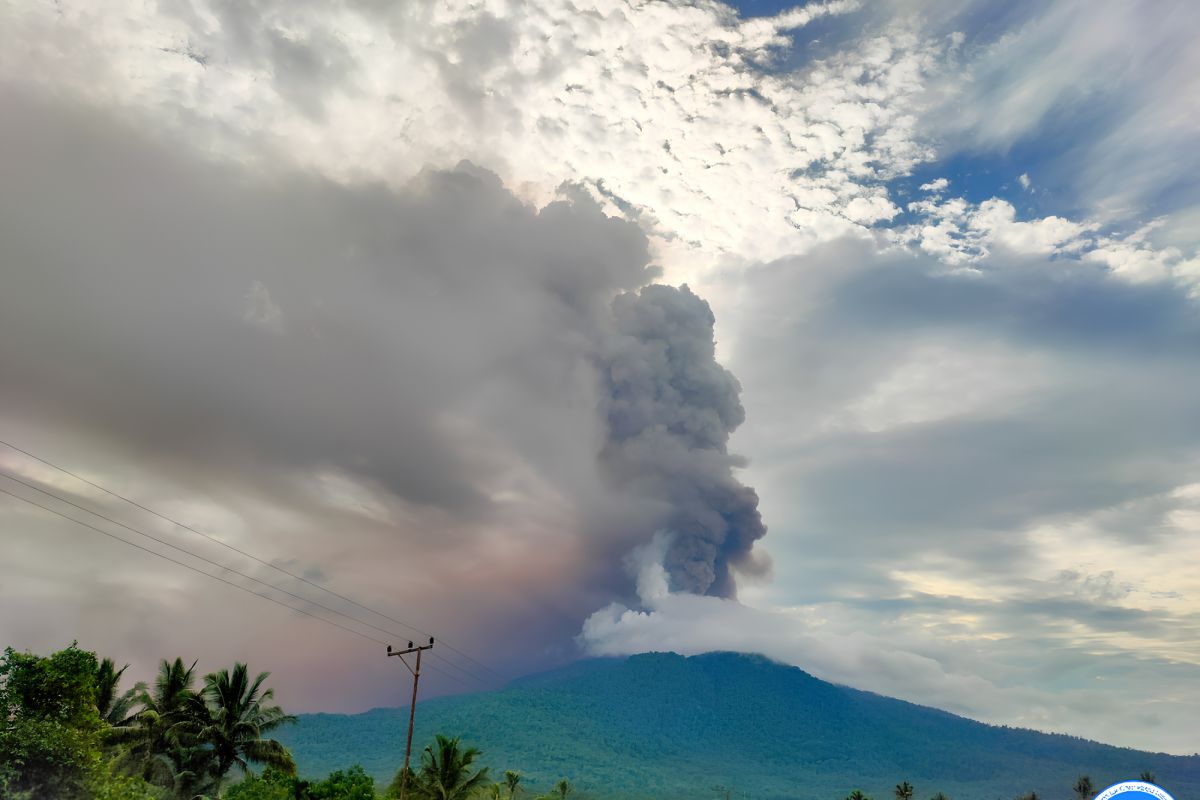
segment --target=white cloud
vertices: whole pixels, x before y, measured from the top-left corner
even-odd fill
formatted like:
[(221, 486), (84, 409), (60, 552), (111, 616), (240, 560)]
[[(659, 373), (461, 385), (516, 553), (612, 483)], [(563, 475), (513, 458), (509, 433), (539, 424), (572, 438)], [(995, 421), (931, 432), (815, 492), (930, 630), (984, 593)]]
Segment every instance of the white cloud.
[(910, 228), (910, 234), (921, 249), (952, 264), (961, 264), (978, 261), (998, 247), (1020, 255), (1045, 255), (1077, 251), (1084, 245), (1083, 235), (1096, 227), (1053, 216), (1025, 221), (1017, 221), (1015, 207), (1004, 199), (992, 198), (975, 206), (962, 198), (954, 198), (943, 201), (936, 199), (913, 202), (909, 207), (924, 217), (926, 221)]
[(925, 74), (936, 67), (940, 48), (899, 26), (789, 73), (770, 68), (790, 43), (783, 33), (820, 16), (848, 12), (854, 3), (811, 4), (770, 19), (741, 19), (725, 5), (599, 0), (580, 5), (562, 0), (536, 6), (459, 3), (340, 7), (279, 3), (250, 6), (198, 2), (188, 11), (133, 2), (98, 13), (89, 4), (27, 7), (1, 33), (0, 72), (71, 88), (99, 102), (148, 109), (208, 147), (250, 158), (269, 151), (341, 178), (365, 177), (401, 183), (426, 164), (449, 167), (464, 157), (494, 170), (541, 201), (570, 180), (651, 229), (671, 267), (723, 259), (772, 259), (891, 218), (898, 212), (881, 184), (933, 152), (915, 137), (916, 109)]
[[(963, 61), (937, 81), (947, 100), (925, 122), (942, 140), (945, 151), (1006, 153), (1018, 142), (1031, 143), (1054, 158), (1041, 166), (1092, 215), (1109, 222), (1136, 214), (1169, 186), (1188, 196), (1185, 205), (1199, 199), (1187, 180), (1200, 166), (1194, 142), (1200, 133), (1200, 115), (1179, 99), (1200, 94), (1200, 54), (1192, 44), (1200, 31), (1200, 19), (1191, 0), (1059, 0), (1014, 8), (1015, 15), (1029, 12), (1017, 25), (963, 50)], [(1046, 124), (1054, 125), (1054, 139), (1038, 140)], [(1046, 186), (1048, 175), (1039, 174), (1039, 184)]]
[[(950, 596), (901, 598), (885, 629), (880, 629), (851, 604), (827, 603), (791, 608), (761, 609), (733, 600), (667, 592), (665, 572), (660, 564), (664, 545), (640, 549), (630, 567), (639, 578), (640, 609), (614, 603), (587, 618), (578, 639), (590, 654), (608, 656), (667, 650), (687, 654), (724, 650), (755, 652), (801, 668), (822, 679), (949, 710), (988, 722), (1072, 733), (1115, 743), (1158, 747), (1169, 752), (1181, 752), (1199, 705), (1191, 700), (1139, 718), (1104, 714), (1105, 707), (1128, 700), (1127, 692), (1099, 682), (1066, 691), (1054, 685), (1062, 676), (1039, 674), (1039, 661), (1019, 636), (1043, 625), (1026, 611), (1007, 611), (1007, 601), (1022, 606), (1074, 596), (1102, 606), (1125, 598), (1129, 593), (1110, 573), (1094, 575), (1065, 571), (1050, 580), (1015, 591), (988, 587), (983, 593), (999, 600), (980, 603)], [(1144, 686), (1134, 691), (1149, 702), (1162, 687)], [(1108, 665), (1095, 660), (1092, 675), (1104, 675)], [(1183, 690), (1187, 677), (1169, 679), (1174, 690)], [(879, 632), (865, 632), (864, 623)]]
[(269, 332), (278, 334), (283, 332), (283, 315), (282, 311), (272, 298), (265, 284), (256, 279), (252, 284), (244, 299), (243, 317), (246, 322)]
[(1026, 221), (1017, 221), (1015, 208), (1008, 202), (995, 198), (982, 202), (968, 223), (971, 228), (980, 233), (986, 243), (1001, 245), (1016, 253), (1046, 255), (1061, 251), (1068, 251), (1081, 248), (1080, 236), (1089, 229), (1089, 225), (1076, 223), (1056, 216), (1052, 216)]
[(1110, 236), (1097, 239), (1094, 248), (1086, 252), (1083, 259), (1104, 265), (1115, 275), (1132, 283), (1151, 283), (1174, 279), (1194, 297), (1200, 289), (1200, 255), (1195, 254), (1189, 259), (1180, 248), (1173, 246), (1157, 246), (1153, 240), (1155, 232), (1162, 227), (1162, 219), (1146, 224), (1128, 236)]
[(1043, 358), (998, 344), (952, 343), (935, 340), (916, 344), (898, 359), (893, 368), (857, 398), (852, 398), (822, 425), (830, 430), (859, 430), (876, 433), (902, 426), (943, 421), (966, 415), (1013, 414), (1025, 399), (1050, 384), (1051, 366)]
[(1053, 256), (1102, 265), (1115, 278), (1136, 284), (1174, 281), (1194, 297), (1200, 296), (1200, 253), (1189, 256), (1180, 247), (1155, 245), (1152, 234), (1163, 225), (1161, 220), (1143, 226), (1131, 233), (1101, 235), (1099, 223), (1072, 221), (1055, 215), (1018, 221), (1015, 207), (1007, 201), (994, 197), (976, 205), (962, 198), (941, 199), (936, 196), (911, 203), (908, 208), (919, 216), (919, 221), (902, 229), (890, 230), (885, 234), (894, 241), (910, 244), (950, 265), (962, 268), (979, 268), (996, 249), (1022, 256)]
[(919, 189), (924, 192), (939, 193), (944, 191), (949, 185), (949, 180), (943, 177), (924, 184), (920, 185)]
[(1018, 178), (1018, 182), (1022, 188), (1028, 191), (1031, 186), (1031, 182), (1029, 177), (1027, 173), (1022, 173)]

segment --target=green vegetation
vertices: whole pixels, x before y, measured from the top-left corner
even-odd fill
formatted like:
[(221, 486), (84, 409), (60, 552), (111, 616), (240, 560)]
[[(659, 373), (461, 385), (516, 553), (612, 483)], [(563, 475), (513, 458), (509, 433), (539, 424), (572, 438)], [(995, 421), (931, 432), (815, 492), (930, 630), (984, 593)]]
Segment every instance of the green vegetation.
[[(434, 744), (426, 747), (422, 754), (420, 768), (409, 777), (408, 794), (419, 800), (466, 800), (479, 794), (488, 784), (488, 769), (474, 767), (479, 751), (473, 748), (461, 748), (459, 740), (438, 734)], [(402, 771), (393, 783), (403, 782), (404, 776)]]
[[(93, 654), (72, 647), (45, 658), (6, 649), (0, 665), (0, 712), (4, 725), (0, 733), (0, 796), (8, 799), (49, 797), (73, 800), (114, 793), (116, 779), (102, 755), (104, 724), (98, 706), (97, 680), (102, 668)], [(127, 796), (137, 797), (141, 787), (130, 781)]]
[[(374, 778), (357, 765), (335, 770), (319, 781), (298, 777), (292, 755), (280, 742), (266, 735), (295, 720), (272, 702), (274, 691), (264, 686), (269, 672), (252, 677), (245, 663), (213, 672), (198, 681), (194, 667), (179, 658), (161, 663), (152, 686), (139, 684), (121, 692), (120, 684), (125, 668), (74, 645), (46, 657), (6, 649), (0, 664), (0, 800), (209, 800), (378, 800)], [(419, 767), (408, 775), (407, 797), (413, 800), (472, 800), (491, 796), (515, 800), (522, 789), (520, 773), (508, 770), (502, 783), (490, 783), (488, 767), (478, 765), (479, 750), (461, 745), (459, 739), (439, 735), (420, 755)], [(382, 797), (398, 798), (403, 775), (399, 773)], [(553, 796), (565, 800), (572, 786), (561, 779)], [(255, 765), (265, 768), (256, 776), (252, 770)]]
[(231, 786), (222, 796), (228, 800), (376, 800), (377, 796), (373, 779), (357, 766), (344, 770), (337, 770), (322, 781), (306, 781), (273, 767), (266, 769), (261, 776), (251, 776)]
[[(253, 677), (244, 663), (197, 678), (194, 664), (164, 660), (152, 685), (120, 689), (123, 667), (73, 646), (46, 657), (6, 650), (0, 666), (0, 800), (396, 800), (402, 793), (413, 800), (598, 800), (606, 798), (826, 798), (915, 800), (918, 785), (929, 800), (950, 800), (943, 791), (925, 794), (934, 785), (959, 800), (1004, 797), (1038, 800), (1040, 793), (1090, 800), (1096, 795), (1090, 764), (1127, 778), (1134, 759), (1154, 767), (1180, 795), (1200, 785), (1200, 758), (1180, 758), (1121, 750), (1075, 739), (984, 726), (947, 714), (835, 686), (760, 658), (720, 654), (688, 659), (664, 654), (585, 664), (519, 682), (503, 692), (427, 702), (418, 718), (499, 746), (486, 752), (443, 734), (433, 735), (410, 772), (393, 772), (399, 753), (395, 735), (362, 722), (384, 720), (392, 732), (403, 730), (397, 710), (350, 717), (319, 715), (302, 718), (296, 750), (309, 768), (299, 775), (290, 750), (276, 738), (293, 719), (274, 703), (265, 672)], [(388, 750), (378, 757), (391, 780), (381, 793), (378, 772), (353, 760), (316, 779), (311, 766), (335, 758), (378, 754), (381, 740)], [(877, 772), (889, 749), (913, 780), (895, 783)], [(526, 771), (498, 770), (518, 762)], [(1142, 780), (1153, 780), (1155, 773), (1141, 769)], [(1054, 766), (1052, 781), (1039, 777)]]
[[(1175, 796), (1200, 795), (1200, 758), (1170, 756), (1108, 746), (1078, 738), (982, 724), (949, 713), (821, 681), (798, 669), (754, 656), (720, 653), (689, 657), (662, 653), (575, 663), (560, 670), (519, 680), (500, 691), (425, 700), (417, 708), (417, 742), (429, 742), (437, 732), (453, 733), (482, 751), (481, 762), (494, 776), (515, 765), (521, 770), (522, 800), (552, 793), (556, 782), (567, 775), (575, 789), (568, 800), (595, 798), (694, 800), (730, 798), (835, 800), (857, 789), (870, 798), (893, 800), (894, 787), (903, 779), (915, 787), (914, 798), (929, 798), (939, 790), (954, 800), (1009, 800), (1032, 793), (1054, 800), (1073, 798), (1072, 786), (1080, 774), (1089, 774), (1099, 789), (1151, 769)], [(403, 751), (408, 709), (378, 709), (358, 715), (306, 714), (278, 736), (296, 757), (302, 773), (316, 777), (358, 762), (378, 782), (391, 780)]]
[(163, 662), (152, 689), (140, 684), (122, 693), (119, 686), (124, 669), (74, 645), (47, 657), (6, 649), (0, 665), (0, 700), (5, 722), (0, 732), (0, 797), (4, 800), (35, 800), (39, 798), (126, 800), (188, 800), (201, 796), (219, 796), (223, 782), (235, 770), (243, 775), (252, 763), (268, 765), (286, 774), (296, 772), (292, 757), (280, 743), (263, 735), (294, 719), (271, 704), (272, 690), (263, 688), (268, 672), (251, 679), (244, 663), (206, 675), (198, 690), (193, 667), (185, 667), (181, 659)]

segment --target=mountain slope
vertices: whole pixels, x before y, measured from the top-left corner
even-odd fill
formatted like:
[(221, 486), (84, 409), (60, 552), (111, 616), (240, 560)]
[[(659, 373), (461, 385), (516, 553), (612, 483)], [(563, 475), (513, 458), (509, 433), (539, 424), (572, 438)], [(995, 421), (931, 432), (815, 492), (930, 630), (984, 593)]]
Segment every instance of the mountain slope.
[[(430, 700), (419, 704), (414, 752), (437, 732), (456, 735), (484, 752), (484, 761), (496, 770), (518, 769), (536, 791), (545, 791), (560, 777), (569, 777), (582, 795), (599, 798), (701, 798), (718, 796), (716, 785), (753, 798), (839, 798), (857, 787), (880, 799), (901, 779), (916, 784), (918, 798), (941, 790), (956, 800), (995, 800), (1034, 790), (1051, 800), (1067, 797), (1077, 775), (1088, 773), (1099, 788), (1149, 769), (1177, 797), (1200, 793), (1200, 757), (1182, 758), (1112, 747), (1071, 737), (989, 726), (930, 708), (823, 682), (800, 670), (754, 656), (718, 652), (689, 658), (662, 653), (584, 662), (516, 682), (502, 691)], [(304, 773), (315, 775), (358, 762), (379, 780), (388, 780), (402, 761), (407, 712), (403, 709), (378, 709), (359, 715), (302, 715), (300, 723), (280, 737), (293, 751)]]

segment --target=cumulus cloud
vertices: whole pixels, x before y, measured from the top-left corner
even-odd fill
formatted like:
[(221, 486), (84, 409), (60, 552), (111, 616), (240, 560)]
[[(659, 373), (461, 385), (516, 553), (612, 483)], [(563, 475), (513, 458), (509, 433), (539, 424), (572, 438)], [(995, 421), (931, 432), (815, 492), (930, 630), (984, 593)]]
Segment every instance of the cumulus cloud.
[(855, 2), (810, 3), (772, 18), (743, 19), (720, 3), (554, 2), (530, 6), (465, 2), (344, 5), (272, 2), (252, 5), (203, 1), (152, 6), (136, 3), (98, 15), (88, 5), (31, 6), (16, 14), (4, 31), (0, 71), (66, 87), (105, 103), (162, 112), (160, 121), (214, 149), (251, 159), (267, 148), (338, 179), (365, 176), (401, 183), (427, 164), (450, 168), (464, 157), (494, 169), (512, 185), (543, 203), (564, 180), (577, 183), (609, 208), (641, 221), (661, 247), (681, 254), (671, 264), (777, 258), (816, 242), (890, 220), (899, 212), (884, 184), (933, 151), (914, 136), (923, 76), (937, 67), (943, 44), (926, 42), (904, 25), (884, 26), (854, 48), (836, 51), (797, 70), (778, 68), (790, 58), (791, 34), (817, 17), (846, 15)]
[(1095, 225), (1078, 223), (1056, 216), (1052, 216), (1022, 221), (1016, 220), (1016, 208), (1007, 201), (994, 197), (975, 205), (959, 197), (943, 201), (936, 198), (911, 203), (909, 209), (924, 216), (924, 221), (910, 229), (912, 237), (923, 251), (937, 256), (951, 264), (960, 265), (978, 261), (987, 256), (992, 248), (1001, 248), (1020, 255), (1046, 255), (1079, 251), (1086, 245), (1082, 234), (1095, 229)]
[(1200, 274), (1200, 253), (1193, 253), (1190, 259), (1181, 248), (1170, 246), (1156, 246), (1153, 240), (1154, 231), (1162, 226), (1162, 219), (1143, 226), (1128, 236), (1108, 236), (1099, 238), (1094, 248), (1085, 253), (1085, 259), (1105, 266), (1116, 276), (1133, 283), (1144, 283), (1173, 280), (1184, 286), (1194, 298), (1197, 294), (1198, 278)]
[(945, 199), (934, 193), (930, 198), (909, 203), (909, 210), (918, 216), (919, 221), (906, 227), (888, 231), (884, 236), (894, 242), (911, 245), (953, 267), (975, 269), (983, 265), (995, 249), (1016, 256), (1052, 256), (1100, 265), (1114, 278), (1132, 283), (1173, 282), (1195, 297), (1200, 273), (1200, 254), (1193, 250), (1191, 256), (1181, 247), (1159, 244), (1154, 241), (1154, 232), (1163, 226), (1163, 219), (1155, 220), (1128, 233), (1104, 232), (1098, 222), (1077, 222), (1054, 215), (1018, 221), (1016, 209), (1010, 202), (994, 197), (977, 204), (960, 197)]

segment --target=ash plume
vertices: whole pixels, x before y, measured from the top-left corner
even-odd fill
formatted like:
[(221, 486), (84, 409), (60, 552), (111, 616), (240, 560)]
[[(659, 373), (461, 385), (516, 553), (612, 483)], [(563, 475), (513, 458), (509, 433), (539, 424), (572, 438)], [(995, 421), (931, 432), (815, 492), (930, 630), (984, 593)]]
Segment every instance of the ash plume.
[(752, 544), (767, 533), (758, 510), (758, 494), (735, 478), (733, 470), (743, 462), (726, 449), (731, 432), (745, 420), (738, 381), (715, 360), (714, 317), (708, 304), (685, 286), (653, 285), (617, 296), (612, 304), (614, 333), (600, 367), (604, 381), (602, 404), (609, 435), (600, 457), (609, 478), (625, 490), (659, 501), (662, 510), (648, 535), (664, 530), (672, 536), (663, 561), (673, 591), (734, 597), (733, 566), (750, 573), (762, 569), (751, 556)]

